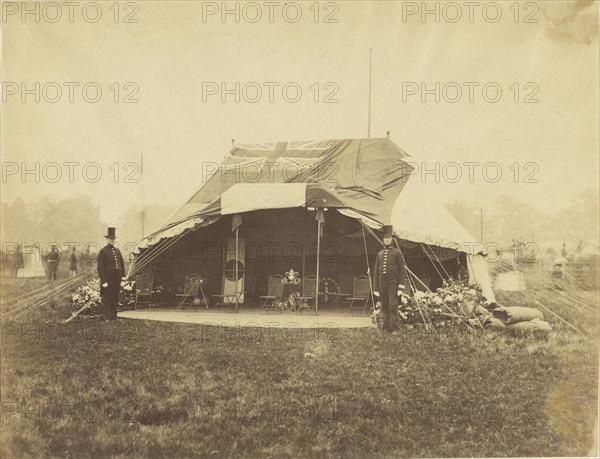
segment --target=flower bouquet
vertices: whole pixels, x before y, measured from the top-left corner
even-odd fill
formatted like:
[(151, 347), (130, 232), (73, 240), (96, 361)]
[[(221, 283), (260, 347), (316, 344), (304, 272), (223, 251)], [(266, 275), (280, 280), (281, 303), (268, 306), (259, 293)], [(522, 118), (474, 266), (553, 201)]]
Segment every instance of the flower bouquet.
[(276, 303), (277, 310), (281, 311), (288, 310), (297, 310), (301, 308), (301, 300), (298, 298), (302, 295), (296, 290), (286, 291), (286, 285), (292, 286), (301, 284), (299, 273), (290, 268), (290, 271), (284, 273), (284, 276), (281, 281), (283, 285), (283, 291), (285, 295), (288, 291), (287, 297), (283, 297), (278, 301)]
[(88, 316), (100, 315), (101, 300), (100, 291), (100, 279), (95, 278), (78, 287), (76, 291), (71, 296), (70, 308), (72, 313), (79, 311), (83, 306), (87, 307), (85, 311)]
[(123, 307), (128, 307), (132, 306), (135, 302), (135, 280), (126, 280), (121, 283), (121, 288), (119, 300), (119, 305)]
[[(433, 292), (416, 291), (413, 297), (404, 295), (400, 298), (398, 310), (400, 322), (407, 324), (417, 324), (430, 323), (435, 326), (449, 326), (464, 322), (486, 311), (486, 299), (482, 294), (480, 286), (470, 283), (465, 280), (451, 280), (443, 282), (442, 287)], [(373, 311), (372, 320), (380, 329), (383, 323), (383, 316), (379, 301)]]
[(333, 298), (334, 300), (339, 292), (338, 283), (334, 278), (330, 277), (324, 277), (319, 284), (319, 296), (320, 300), (324, 303), (329, 303)]

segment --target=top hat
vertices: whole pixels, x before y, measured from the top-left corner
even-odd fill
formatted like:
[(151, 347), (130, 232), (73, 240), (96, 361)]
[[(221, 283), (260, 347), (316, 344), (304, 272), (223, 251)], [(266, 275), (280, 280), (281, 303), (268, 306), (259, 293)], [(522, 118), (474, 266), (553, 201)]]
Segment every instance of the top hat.
[(116, 239), (116, 228), (112, 227), (108, 227), (108, 231), (106, 236), (105, 234), (105, 238), (112, 239)]
[(383, 237), (392, 237), (393, 235), (393, 226), (391, 225), (384, 225), (382, 228), (383, 233)]

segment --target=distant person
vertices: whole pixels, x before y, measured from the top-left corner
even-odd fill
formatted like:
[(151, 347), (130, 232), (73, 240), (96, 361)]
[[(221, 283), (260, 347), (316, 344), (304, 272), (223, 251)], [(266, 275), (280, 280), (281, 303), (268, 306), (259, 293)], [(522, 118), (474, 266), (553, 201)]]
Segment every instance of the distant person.
[(103, 320), (115, 320), (117, 317), (117, 308), (121, 284), (124, 280), (125, 270), (123, 257), (119, 249), (114, 246), (116, 237), (116, 228), (109, 227), (106, 237), (108, 244), (99, 251), (97, 259), (97, 267), (101, 285), (101, 292), (103, 316)]
[(584, 269), (582, 259), (583, 242), (580, 240), (577, 246), (573, 255), (574, 264), (573, 271), (574, 276), (578, 286), (582, 286), (582, 284), (584, 273)]
[(58, 267), (59, 261), (60, 256), (58, 251), (56, 245), (52, 245), (51, 250), (46, 256), (46, 261), (48, 265), (48, 279), (51, 281), (55, 281), (57, 278)]
[(15, 255), (15, 277), (18, 277), (19, 270), (20, 270), (24, 268), (24, 263), (23, 254), (21, 248), (21, 246), (19, 246)]
[(76, 253), (76, 249), (74, 246), (70, 257), (70, 271), (69, 275), (70, 277), (75, 276), (78, 274), (78, 261), (79, 261)]
[(89, 244), (88, 246), (87, 244), (85, 252), (83, 256), (83, 265), (84, 269), (86, 269), (92, 266), (94, 261), (93, 258)]
[(562, 257), (567, 258), (568, 253), (566, 247), (566, 243), (563, 243), (561, 251), (561, 255)]

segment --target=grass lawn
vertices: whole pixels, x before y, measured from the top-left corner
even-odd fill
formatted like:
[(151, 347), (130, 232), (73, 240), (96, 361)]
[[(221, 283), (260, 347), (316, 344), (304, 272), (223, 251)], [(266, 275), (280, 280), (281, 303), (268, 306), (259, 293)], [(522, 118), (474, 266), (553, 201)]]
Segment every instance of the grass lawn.
[(42, 457), (377, 457), (508, 456), (556, 456), (587, 455), (592, 452), (597, 401), (598, 346), (596, 318), (583, 317), (578, 310), (551, 305), (588, 335), (574, 333), (550, 319), (556, 331), (547, 339), (512, 336), (487, 336), (447, 330), (435, 336), (407, 329), (402, 335), (383, 335), (374, 329), (326, 330), (226, 329), (196, 325), (122, 320), (111, 322), (80, 321), (65, 325), (55, 321), (56, 308), (18, 321), (2, 323), (2, 413), (0, 454), (5, 458)]

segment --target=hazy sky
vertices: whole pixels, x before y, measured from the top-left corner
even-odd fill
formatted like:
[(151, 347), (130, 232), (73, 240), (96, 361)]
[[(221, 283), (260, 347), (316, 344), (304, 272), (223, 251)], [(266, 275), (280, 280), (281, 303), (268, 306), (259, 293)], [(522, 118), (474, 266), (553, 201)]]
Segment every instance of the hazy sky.
[[(3, 3), (3, 34), (2, 201), (10, 202), (19, 195), (28, 200), (51, 194), (61, 197), (74, 193), (91, 194), (107, 224), (117, 224), (121, 212), (132, 203), (181, 204), (202, 182), (203, 163), (221, 161), (231, 148), (231, 139), (243, 143), (312, 139), (367, 137), (368, 51), (372, 47), (372, 137), (390, 136), (419, 163), (433, 170), (439, 162), (439, 184), (434, 174), (424, 177), (443, 200), (480, 201), (506, 193), (550, 213), (567, 204), (572, 193), (597, 184), (599, 143), (598, 2), (478, 2), (470, 7), (463, 2), (426, 2), (432, 13), (422, 17), (422, 2), (298, 2), (284, 10), (284, 2), (229, 2), (227, 7), (240, 13), (221, 16), (221, 2), (82, 2), (71, 11), (62, 1), (38, 11), (23, 16), (21, 3)], [(135, 170), (144, 151), (143, 181)], [(23, 166), (35, 171), (37, 162), (41, 172), (21, 176)], [(234, 91), (222, 102), (221, 84)], [(473, 184), (465, 162), (472, 162)], [(103, 174), (96, 183), (90, 183), (99, 171)], [(423, 85), (431, 91), (422, 100)], [(503, 176), (491, 184), (499, 170)], [(124, 183), (128, 174), (134, 183)]]

